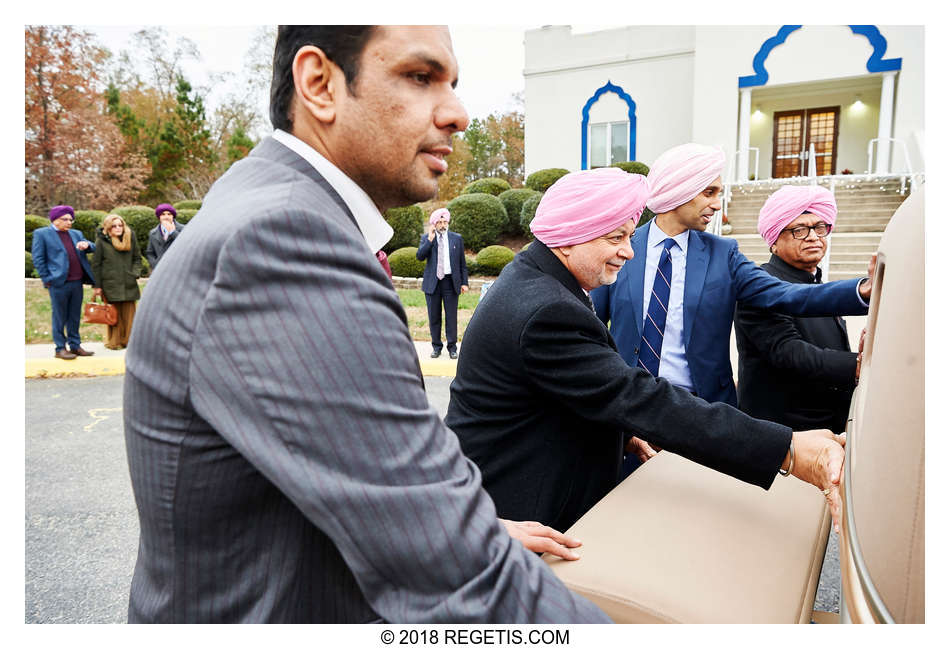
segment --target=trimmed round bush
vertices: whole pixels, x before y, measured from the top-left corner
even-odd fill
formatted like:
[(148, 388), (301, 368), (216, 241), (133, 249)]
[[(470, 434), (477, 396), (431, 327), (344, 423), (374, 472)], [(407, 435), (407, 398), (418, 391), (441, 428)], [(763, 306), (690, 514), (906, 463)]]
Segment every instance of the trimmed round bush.
[(135, 234), (140, 250), (145, 251), (147, 247), (148, 235), (151, 229), (158, 226), (159, 222), (153, 208), (147, 206), (135, 205), (133, 206), (122, 206), (114, 208), (112, 212), (123, 217)]
[(26, 251), (31, 253), (32, 247), (32, 241), (33, 231), (39, 228), (48, 226), (51, 223), (47, 217), (30, 214), (25, 214), (25, 235)]
[(386, 211), (384, 215), (385, 220), (394, 229), (394, 234), (384, 247), (383, 250), (388, 254), (402, 247), (413, 247), (417, 250), (422, 235), (425, 230), (426, 215), (424, 210), (417, 204), (404, 207), (392, 208)]
[(505, 231), (510, 234), (521, 234), (523, 230), (521, 224), (521, 212), (524, 202), (532, 196), (541, 194), (538, 192), (528, 188), (519, 188), (505, 191), (498, 196), (505, 207), (508, 215), (508, 223)]
[(490, 177), (486, 178), (478, 179), (466, 185), (461, 192), (462, 194), (481, 193), (490, 194), (496, 196), (511, 189), (510, 183), (503, 179)]
[(183, 200), (172, 204), (180, 218), (182, 209), (189, 209), (197, 211), (201, 208), (202, 200), (190, 199), (188, 200)]
[(498, 197), (490, 194), (476, 193), (474, 194), (464, 194), (453, 199), (447, 206), (451, 214), (450, 229), (460, 234), (463, 238), (465, 245), (473, 251), (477, 251), (496, 242), (506, 226), (508, 217), (504, 205)]
[(655, 215), (648, 207), (644, 207), (642, 215), (637, 224), (637, 228), (649, 222)]
[(95, 242), (96, 238), (96, 232), (100, 229), (104, 219), (109, 213), (99, 210), (77, 210), (75, 213), (75, 219), (72, 228), (81, 231), (88, 240)]
[(522, 252), (526, 250), (533, 242), (533, 240), (528, 242), (521, 248), (522, 249), (518, 252)]
[(646, 176), (649, 172), (649, 167), (644, 163), (636, 161), (628, 161), (624, 162), (620, 162), (614, 163), (609, 166), (620, 168), (629, 173), (634, 173)]
[(32, 256), (30, 252), (25, 252), (25, 277), (29, 278), (38, 276), (37, 275), (33, 265)]
[(569, 173), (568, 169), (558, 168), (550, 168), (537, 171), (529, 175), (525, 181), (525, 186), (536, 191), (543, 193), (561, 177)]
[(514, 259), (514, 253), (509, 248), (499, 245), (490, 245), (479, 251), (476, 257), (476, 261), (481, 274), (497, 276), (505, 266)]
[(534, 217), (539, 203), (543, 195), (539, 192), (534, 195), (527, 198), (522, 207), (520, 218), (521, 227), (524, 234), (533, 240), (533, 235), (530, 229), (530, 224)]
[(175, 218), (179, 223), (183, 224), (187, 224), (195, 215), (198, 211), (198, 208), (176, 208), (177, 214)]
[(465, 255), (466, 266), (469, 275), (475, 275), (480, 274), (479, 268), (475, 256)]
[(425, 269), (425, 262), (421, 261), (416, 258), (416, 252), (418, 247), (406, 247), (400, 248), (388, 255), (388, 260), (394, 277), (422, 277)]

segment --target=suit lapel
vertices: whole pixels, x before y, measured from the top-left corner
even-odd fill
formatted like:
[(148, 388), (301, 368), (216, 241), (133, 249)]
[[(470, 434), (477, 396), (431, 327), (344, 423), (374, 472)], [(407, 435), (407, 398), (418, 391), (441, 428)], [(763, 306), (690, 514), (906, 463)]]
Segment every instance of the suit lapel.
[(631, 279), (629, 286), (630, 296), (633, 305), (638, 341), (642, 334), (644, 316), (643, 309), (643, 299), (648, 238), (651, 221), (645, 225), (635, 230), (633, 241), (634, 258), (628, 263), (633, 263)]
[(322, 187), (355, 227), (363, 236), (357, 222), (346, 203), (328, 181), (306, 160), (294, 151), (271, 137), (267, 137), (256, 147), (252, 150), (249, 156), (258, 156), (287, 166), (308, 177)]
[(706, 244), (696, 231), (690, 231), (687, 254), (685, 279), (683, 328), (684, 347), (688, 348), (692, 329), (704, 287), (709, 260), (709, 251)]

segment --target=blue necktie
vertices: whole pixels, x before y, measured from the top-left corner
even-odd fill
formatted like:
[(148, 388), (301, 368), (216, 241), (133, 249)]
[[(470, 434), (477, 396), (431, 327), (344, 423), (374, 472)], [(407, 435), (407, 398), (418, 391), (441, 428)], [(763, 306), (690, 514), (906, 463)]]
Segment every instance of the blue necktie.
[(653, 375), (658, 376), (663, 339), (668, 307), (672, 274), (672, 260), (670, 249), (676, 242), (671, 238), (667, 238), (664, 242), (664, 250), (661, 252), (643, 331), (640, 347), (639, 364)]

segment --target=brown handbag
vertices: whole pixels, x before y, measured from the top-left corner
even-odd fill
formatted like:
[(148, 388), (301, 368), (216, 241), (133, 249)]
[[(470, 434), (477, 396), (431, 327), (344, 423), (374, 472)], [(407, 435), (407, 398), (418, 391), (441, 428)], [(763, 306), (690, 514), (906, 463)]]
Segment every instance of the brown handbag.
[(94, 295), (91, 301), (84, 305), (84, 322), (92, 324), (104, 324), (112, 326), (117, 325), (118, 316), (116, 307), (103, 298), (103, 304), (99, 304), (96, 300), (100, 297)]

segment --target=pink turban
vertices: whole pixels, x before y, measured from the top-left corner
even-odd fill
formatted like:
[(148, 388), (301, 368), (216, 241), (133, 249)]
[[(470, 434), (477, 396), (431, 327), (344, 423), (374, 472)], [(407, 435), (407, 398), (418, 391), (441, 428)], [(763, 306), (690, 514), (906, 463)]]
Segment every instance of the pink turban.
[(642, 175), (628, 173), (618, 168), (600, 168), (569, 173), (558, 180), (545, 192), (538, 206), (530, 228), (535, 237), (547, 246), (554, 248), (585, 243), (616, 229), (631, 219), (638, 220), (642, 214), (648, 193), (647, 181)]
[(446, 221), (450, 221), (450, 213), (448, 209), (444, 208), (440, 208), (432, 212), (429, 218), (430, 225), (434, 225), (441, 219), (445, 219)]
[(715, 180), (721, 176), (725, 165), (725, 154), (721, 149), (688, 142), (670, 149), (659, 156), (651, 167), (647, 178), (650, 184), (651, 192), (647, 205), (654, 213), (659, 214), (669, 212), (695, 198)]
[(785, 185), (771, 195), (760, 210), (758, 222), (758, 232), (770, 247), (775, 243), (783, 229), (793, 221), (806, 212), (812, 213), (826, 223), (833, 226), (835, 222), (837, 210), (834, 196), (828, 189), (818, 186), (799, 186)]

